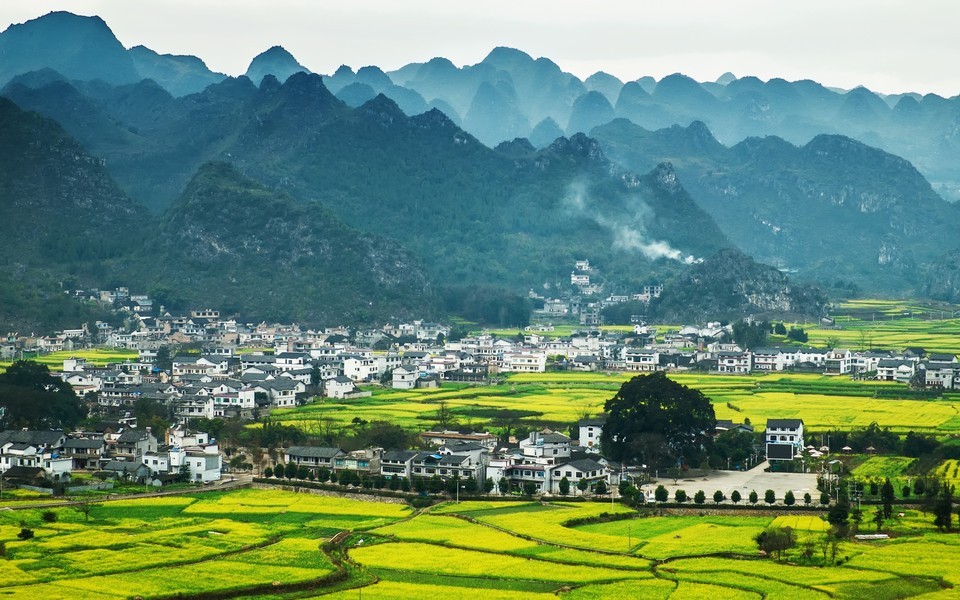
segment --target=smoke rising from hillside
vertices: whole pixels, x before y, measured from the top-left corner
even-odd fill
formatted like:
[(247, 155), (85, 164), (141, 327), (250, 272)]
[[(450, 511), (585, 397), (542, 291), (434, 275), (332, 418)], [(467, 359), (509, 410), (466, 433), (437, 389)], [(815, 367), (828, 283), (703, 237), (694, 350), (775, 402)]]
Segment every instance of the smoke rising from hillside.
[(700, 263), (702, 259), (690, 255), (686, 255), (665, 241), (650, 239), (643, 224), (649, 217), (649, 208), (641, 202), (637, 203), (632, 214), (627, 214), (624, 219), (614, 219), (598, 213), (597, 207), (589, 207), (586, 185), (582, 183), (574, 183), (569, 186), (564, 202), (567, 208), (578, 215), (589, 219), (610, 232), (615, 248), (627, 251), (640, 252), (647, 260), (668, 259), (687, 264)]

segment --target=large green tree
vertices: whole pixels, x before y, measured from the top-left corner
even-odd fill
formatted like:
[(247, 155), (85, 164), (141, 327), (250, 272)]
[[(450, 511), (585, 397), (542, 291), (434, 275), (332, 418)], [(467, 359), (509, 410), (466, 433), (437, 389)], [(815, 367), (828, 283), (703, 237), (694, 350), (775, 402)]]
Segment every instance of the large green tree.
[(2, 411), (0, 418), (0, 427), (7, 429), (44, 429), (49, 428), (60, 429), (73, 427), (86, 416), (86, 409), (69, 384), (51, 374), (47, 366), (31, 361), (20, 360), (16, 362), (0, 375), (0, 407)]
[(698, 464), (706, 452), (715, 423), (713, 404), (700, 391), (686, 387), (671, 380), (662, 372), (638, 376), (623, 384), (615, 396), (604, 404), (609, 416), (602, 432), (601, 443), (608, 458), (622, 462), (647, 464), (651, 468), (683, 463)]

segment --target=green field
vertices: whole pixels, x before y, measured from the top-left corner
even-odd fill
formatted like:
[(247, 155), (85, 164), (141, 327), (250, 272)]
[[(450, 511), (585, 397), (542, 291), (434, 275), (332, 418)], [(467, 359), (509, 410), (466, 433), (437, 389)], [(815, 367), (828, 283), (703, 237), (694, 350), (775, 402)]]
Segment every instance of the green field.
[(958, 306), (952, 305), (926, 305), (908, 301), (862, 299), (844, 302), (834, 312), (836, 328), (821, 328), (800, 323), (792, 324), (804, 328), (809, 335), (809, 344), (822, 347), (837, 346), (855, 350), (878, 348), (897, 350), (907, 347), (922, 347), (928, 352), (960, 354), (960, 318), (956, 318)]
[[(510, 375), (502, 385), (474, 387), (449, 385), (433, 390), (397, 390), (374, 388), (372, 397), (353, 400), (319, 399), (303, 407), (275, 410), (271, 416), (278, 421), (314, 431), (324, 420), (348, 427), (355, 417), (367, 421), (386, 420), (412, 430), (424, 430), (435, 426), (438, 407), (444, 401), (459, 424), (476, 428), (495, 428), (507, 425), (548, 426), (564, 430), (584, 414), (596, 415), (631, 374), (548, 372)], [(938, 401), (896, 398), (897, 391), (908, 389), (905, 385), (888, 382), (853, 381), (845, 377), (779, 373), (742, 376), (674, 373), (669, 376), (682, 384), (699, 389), (713, 401), (718, 418), (741, 422), (747, 417), (756, 428), (762, 426), (768, 418), (802, 418), (807, 428), (813, 430), (848, 430), (867, 426), (874, 422), (900, 433), (911, 431), (942, 434), (960, 433), (960, 395), (948, 394)], [(874, 398), (876, 390), (884, 390), (885, 398)]]
[[(58, 371), (62, 370), (63, 360), (71, 358), (83, 358), (95, 366), (102, 367), (109, 363), (118, 363), (128, 360), (136, 360), (140, 354), (136, 350), (113, 349), (84, 349), (80, 350), (62, 351), (39, 355), (25, 354), (24, 359), (47, 365), (50, 370)], [(12, 361), (0, 362), (0, 371), (10, 366)]]
[[(41, 509), (6, 511), (0, 514), (0, 538), (5, 544), (5, 557), (0, 563), (0, 594), (14, 598), (58, 598), (68, 596), (96, 598), (164, 597), (173, 594), (242, 593), (264, 587), (302, 584), (335, 579), (341, 572), (329, 554), (320, 549), (321, 542), (340, 530), (381, 526), (408, 517), (412, 511), (403, 505), (374, 503), (262, 490), (242, 491), (115, 501), (93, 505), (88, 520), (78, 509), (66, 507), (51, 509), (56, 518), (53, 523), (43, 519)], [(19, 541), (17, 533), (24, 527), (34, 530), (34, 539)]]
[[(911, 511), (890, 524), (894, 539), (878, 542), (842, 542), (843, 565), (826, 567), (818, 557), (804, 558), (799, 547), (788, 554), (789, 565), (758, 557), (752, 536), (769, 526), (792, 526), (802, 543), (820, 539), (826, 526), (818, 515), (765, 516), (727, 515), (644, 516), (623, 506), (604, 503), (475, 501), (442, 504), (417, 512), (404, 505), (270, 490), (246, 490), (103, 502), (94, 506), (88, 519), (74, 507), (57, 507), (54, 522), (43, 518), (40, 508), (0, 513), (0, 536), (5, 552), (0, 563), (0, 594), (12, 598), (162, 598), (176, 595), (197, 598), (213, 595), (283, 599), (331, 597), (410, 598), (434, 597), (533, 598), (602, 598), (614, 596), (653, 598), (743, 597), (748, 598), (903, 598), (932, 593), (948, 596), (960, 582), (960, 540), (954, 535), (934, 533), (928, 517)], [(22, 527), (33, 529), (35, 538), (24, 541), (16, 537)], [(572, 526), (571, 522), (615, 516), (619, 519)], [(341, 545), (325, 543), (336, 536)]]

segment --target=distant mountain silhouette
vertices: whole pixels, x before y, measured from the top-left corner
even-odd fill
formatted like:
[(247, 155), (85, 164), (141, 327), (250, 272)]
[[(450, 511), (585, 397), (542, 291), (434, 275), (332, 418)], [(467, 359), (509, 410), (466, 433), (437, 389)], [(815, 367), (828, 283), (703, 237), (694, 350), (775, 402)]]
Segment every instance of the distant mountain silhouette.
[(286, 50), (280, 46), (274, 46), (254, 57), (247, 69), (245, 75), (258, 87), (266, 75), (273, 75), (279, 82), (283, 83), (292, 75), (299, 72), (311, 72), (303, 66)]

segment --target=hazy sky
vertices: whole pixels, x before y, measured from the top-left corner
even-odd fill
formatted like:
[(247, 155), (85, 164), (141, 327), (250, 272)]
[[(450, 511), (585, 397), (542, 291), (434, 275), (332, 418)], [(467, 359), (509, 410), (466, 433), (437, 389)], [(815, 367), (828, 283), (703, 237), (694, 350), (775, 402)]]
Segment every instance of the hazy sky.
[(960, 34), (960, 3), (956, 0), (921, 0), (914, 2), (883, 0), (699, 0), (583, 2), (524, 0), (467, 2), (420, 0), (346, 0), (336, 3), (323, 0), (0, 0), (0, 29), (59, 9), (103, 18), (126, 47), (142, 44), (162, 53), (191, 54), (201, 57), (211, 69), (233, 75), (242, 74), (253, 56), (273, 45), (282, 45), (314, 72), (331, 73), (342, 63), (356, 68), (373, 64), (388, 70), (443, 55), (458, 65), (478, 63), (495, 45), (518, 47), (535, 57), (546, 56), (582, 79), (600, 69), (628, 81), (647, 74), (658, 78), (679, 71), (700, 80), (714, 80), (724, 72), (768, 78), (814, 79), (826, 85), (849, 88), (862, 84), (878, 92), (934, 92), (948, 97), (960, 94)]

